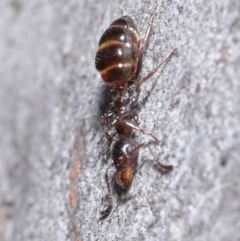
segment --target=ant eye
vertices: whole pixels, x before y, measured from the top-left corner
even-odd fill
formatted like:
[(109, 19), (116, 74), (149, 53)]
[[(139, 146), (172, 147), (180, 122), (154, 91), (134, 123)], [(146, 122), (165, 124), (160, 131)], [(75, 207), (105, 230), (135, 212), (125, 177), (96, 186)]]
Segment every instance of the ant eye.
[(138, 123), (139, 119), (139, 116), (137, 112), (134, 117), (134, 122)]
[(133, 146), (128, 145), (128, 147), (126, 149), (127, 153), (131, 152), (133, 148), (131, 147)]
[(130, 99), (128, 94), (125, 94), (123, 97), (123, 101), (126, 106), (129, 102), (130, 100)]

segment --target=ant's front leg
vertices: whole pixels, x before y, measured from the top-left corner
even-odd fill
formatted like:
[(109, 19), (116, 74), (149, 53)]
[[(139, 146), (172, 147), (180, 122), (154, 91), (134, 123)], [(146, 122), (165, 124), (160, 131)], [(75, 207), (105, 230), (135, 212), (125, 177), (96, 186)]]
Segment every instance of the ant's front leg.
[(143, 133), (144, 134), (151, 136), (155, 141), (158, 145), (159, 143), (159, 141), (157, 137), (150, 133), (146, 131), (142, 128), (138, 126), (134, 120), (128, 119), (124, 119), (120, 118), (116, 121), (115, 126), (115, 127), (118, 133), (123, 134), (126, 136), (132, 136), (133, 130), (137, 130)]
[[(102, 126), (107, 123), (110, 118), (114, 115), (114, 112), (110, 112), (109, 114), (105, 115), (103, 115), (100, 119), (100, 123)], [(107, 134), (111, 129), (113, 127), (111, 123), (104, 131), (104, 133), (101, 138), (97, 143), (97, 144), (101, 144), (104, 138), (105, 135), (107, 138), (108, 140)]]
[(109, 154), (111, 149), (111, 145), (113, 141), (113, 136), (111, 136), (108, 134), (110, 130), (115, 126), (111, 125), (107, 127), (104, 131), (104, 133), (102, 137), (98, 143), (96, 144), (99, 144), (103, 141), (104, 135), (108, 141), (109, 144), (107, 150), (101, 155), (104, 156)]
[(155, 158), (153, 154), (151, 148), (150, 150), (149, 145), (152, 143), (145, 144), (147, 143), (143, 143), (139, 144), (131, 151), (134, 152), (139, 149), (142, 148), (148, 147), (149, 150), (154, 159), (154, 160), (158, 166), (161, 172), (165, 174), (166, 174), (172, 171), (173, 167), (172, 165), (167, 165), (163, 164)]
[(149, 146), (150, 144), (150, 142), (147, 146), (150, 152), (154, 159), (154, 160), (158, 166), (161, 172), (166, 174), (172, 171), (173, 167), (172, 165), (167, 165), (163, 164), (155, 158), (152, 152), (152, 151)]
[(111, 125), (108, 126), (104, 131), (104, 133), (101, 138), (97, 143), (98, 145), (101, 144), (104, 138), (105, 136), (111, 145), (112, 140), (111, 136), (108, 134), (109, 132), (113, 127), (112, 123)]

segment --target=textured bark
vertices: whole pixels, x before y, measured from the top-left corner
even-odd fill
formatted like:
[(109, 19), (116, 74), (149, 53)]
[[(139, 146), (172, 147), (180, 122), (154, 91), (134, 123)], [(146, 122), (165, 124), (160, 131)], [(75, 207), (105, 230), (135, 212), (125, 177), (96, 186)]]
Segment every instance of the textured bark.
[[(203, 240), (240, 240), (240, 107), (240, 2), (236, 0), (204, 1), (134, 1), (86, 0), (52, 1), (0, 0), (0, 83), (0, 239), (5, 241), (54, 240), (151, 240), (156, 241)], [(114, 190), (114, 209), (106, 220), (99, 220), (99, 213), (107, 204), (107, 193), (104, 175), (109, 161), (103, 159), (101, 154), (107, 145), (96, 145), (103, 132), (98, 122), (103, 94), (102, 81), (94, 66), (94, 58), (100, 36), (112, 21), (121, 15), (121, 5), (124, 14), (131, 15), (143, 37), (149, 22), (154, 14), (154, 31), (143, 63), (143, 75), (149, 72), (176, 46), (179, 50), (179, 56), (175, 57), (143, 86), (140, 99), (148, 98), (140, 113), (140, 125), (159, 138), (163, 144), (153, 148), (154, 155), (165, 164), (174, 164), (174, 169), (169, 175), (160, 175), (147, 149), (141, 151), (138, 168), (131, 188), (126, 196), (120, 197)], [(139, 134), (138, 141), (149, 141), (148, 137)], [(114, 177), (114, 168), (109, 174)]]

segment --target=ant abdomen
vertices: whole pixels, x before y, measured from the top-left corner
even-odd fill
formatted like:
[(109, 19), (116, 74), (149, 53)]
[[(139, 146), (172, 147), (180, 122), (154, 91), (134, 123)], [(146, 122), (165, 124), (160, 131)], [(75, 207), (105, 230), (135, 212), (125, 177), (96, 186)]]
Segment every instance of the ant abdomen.
[(102, 78), (107, 84), (115, 86), (121, 86), (123, 85), (133, 78), (136, 72), (138, 63), (139, 39), (137, 31), (132, 19), (127, 16), (123, 16), (123, 17), (114, 21), (104, 33), (101, 38), (99, 42), (99, 48), (95, 60), (95, 65), (98, 71), (100, 71)]

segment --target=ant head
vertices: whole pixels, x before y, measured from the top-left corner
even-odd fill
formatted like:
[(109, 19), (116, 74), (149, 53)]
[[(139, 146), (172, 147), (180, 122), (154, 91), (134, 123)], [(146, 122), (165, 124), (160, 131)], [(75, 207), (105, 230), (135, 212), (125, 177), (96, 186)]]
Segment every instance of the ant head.
[(119, 187), (124, 190), (128, 190), (130, 187), (132, 182), (133, 174), (133, 167), (131, 166), (126, 166), (122, 168), (121, 171), (117, 171), (116, 176), (116, 181)]

